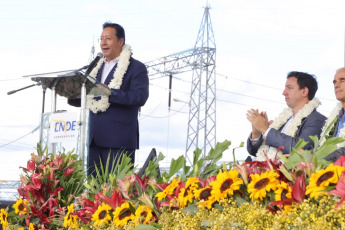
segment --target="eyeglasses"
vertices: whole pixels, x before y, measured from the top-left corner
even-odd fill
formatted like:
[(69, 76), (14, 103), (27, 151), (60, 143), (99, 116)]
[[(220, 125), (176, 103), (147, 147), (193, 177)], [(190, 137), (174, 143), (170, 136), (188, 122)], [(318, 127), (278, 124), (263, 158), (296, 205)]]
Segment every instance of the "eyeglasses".
[(98, 42), (101, 42), (105, 40), (107, 42), (109, 42), (113, 40), (113, 38), (111, 37), (100, 37), (98, 40)]

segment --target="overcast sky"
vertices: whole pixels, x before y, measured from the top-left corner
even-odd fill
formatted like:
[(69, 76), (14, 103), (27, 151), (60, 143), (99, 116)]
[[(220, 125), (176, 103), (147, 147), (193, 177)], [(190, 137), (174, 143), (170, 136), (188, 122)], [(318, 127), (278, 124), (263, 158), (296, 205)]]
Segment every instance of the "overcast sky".
[[(8, 91), (33, 84), (32, 80), (23, 78), (24, 75), (52, 72), (79, 68), (88, 64), (91, 48), (95, 44), (96, 53), (100, 51), (97, 39), (101, 34), (103, 22), (110, 21), (121, 24), (126, 29), (126, 43), (131, 45), (134, 53), (133, 57), (145, 63), (149, 61), (194, 47), (206, 3), (200, 0), (175, 1), (155, 0), (109, 1), (74, 0), (76, 1), (11, 0), (0, 2), (1, 53), (0, 58), (0, 102), (1, 106), (0, 133), (0, 180), (10, 179), (17, 180), (20, 172), (19, 166), (25, 166), (38, 140), (38, 131), (32, 132), (39, 124), (39, 117), (42, 105), (42, 88), (36, 86), (7, 96)], [(269, 118), (273, 119), (286, 106), (282, 95), (287, 73), (291, 71), (301, 71), (315, 74), (319, 83), (319, 90), (316, 95), (323, 102), (318, 111), (328, 116), (336, 102), (333, 90), (332, 81), (336, 69), (344, 65), (344, 46), (345, 2), (333, 0), (328, 1), (302, 0), (276, 1), (272, 0), (219, 0), (209, 1), (211, 8), (210, 13), (217, 50), (216, 68), (217, 94), (217, 141), (231, 140), (232, 144), (221, 160), (226, 161), (232, 160), (232, 148), (247, 140), (250, 130), (250, 125), (245, 116), (247, 109), (254, 108), (267, 111)], [(153, 147), (167, 156), (162, 166), (168, 166), (170, 158), (185, 154), (189, 106), (183, 102), (172, 102), (170, 113), (168, 109), (168, 77), (150, 81), (150, 98), (142, 109), (140, 119), (140, 148), (137, 152), (136, 163), (142, 163)], [(191, 73), (174, 76), (172, 97), (187, 102), (190, 92)], [(67, 105), (65, 98), (58, 98), (57, 110), (76, 111)], [(236, 150), (237, 159), (245, 159), (247, 155), (246, 148)], [(50, 90), (47, 89), (45, 111), (50, 112)]]

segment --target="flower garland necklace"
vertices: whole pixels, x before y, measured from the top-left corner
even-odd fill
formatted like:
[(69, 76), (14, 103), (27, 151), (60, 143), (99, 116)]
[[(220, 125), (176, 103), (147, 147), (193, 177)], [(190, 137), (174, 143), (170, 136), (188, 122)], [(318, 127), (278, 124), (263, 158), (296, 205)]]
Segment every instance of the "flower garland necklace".
[[(108, 86), (111, 89), (120, 89), (120, 88), (122, 84), (123, 78), (127, 70), (130, 63), (129, 61), (131, 57), (132, 53), (131, 47), (130, 46), (125, 44), (122, 48), (122, 50), (120, 54), (116, 69), (114, 73), (113, 78), (110, 82)], [(104, 112), (108, 109), (110, 105), (109, 100), (109, 96), (101, 96), (101, 100), (96, 100), (94, 99), (94, 95), (88, 95), (87, 98), (87, 108), (89, 108), (93, 113)], [(96, 78), (99, 71), (104, 61), (104, 58), (101, 58), (98, 62), (95, 68), (91, 71), (90, 76)]]
[[(330, 115), (326, 121), (324, 126), (323, 126), (321, 134), (320, 139), (319, 147), (323, 145), (328, 138), (333, 136), (333, 133), (331, 133), (332, 129), (334, 132), (335, 125), (337, 124), (338, 118), (339, 113), (342, 108), (343, 107), (341, 102), (340, 101), (332, 111)], [(343, 127), (339, 132), (339, 137), (345, 139), (345, 127)], [(337, 143), (338, 148), (343, 147), (345, 147), (345, 143), (343, 142), (338, 144)]]
[[(284, 133), (289, 136), (293, 137), (297, 134), (296, 133), (302, 122), (303, 118), (305, 118), (311, 114), (321, 103), (317, 98), (314, 98), (314, 99), (310, 101), (301, 109), (298, 112), (293, 119), (293, 120), (287, 129)], [(292, 117), (293, 113), (291, 108), (285, 108), (273, 122), (270, 126), (270, 128), (274, 128), (274, 129), (278, 130)], [(277, 153), (277, 148), (271, 147), (265, 144), (266, 139), (264, 139), (262, 144), (258, 150), (257, 155), (257, 160), (260, 161), (264, 161), (266, 160), (265, 153), (267, 153), (267, 155), (270, 159), (274, 159)]]

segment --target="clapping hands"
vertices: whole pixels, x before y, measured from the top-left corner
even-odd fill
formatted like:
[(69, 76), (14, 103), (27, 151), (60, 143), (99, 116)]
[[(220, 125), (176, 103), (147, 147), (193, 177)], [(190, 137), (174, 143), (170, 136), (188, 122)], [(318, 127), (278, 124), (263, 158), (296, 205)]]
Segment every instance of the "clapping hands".
[(249, 110), (248, 110), (246, 115), (248, 120), (251, 122), (252, 126), (252, 134), (251, 138), (254, 139), (258, 137), (263, 133), (265, 133), (269, 126), (273, 121), (271, 119), (269, 122), (266, 112), (259, 112), (259, 110), (257, 109), (253, 109), (253, 108)]

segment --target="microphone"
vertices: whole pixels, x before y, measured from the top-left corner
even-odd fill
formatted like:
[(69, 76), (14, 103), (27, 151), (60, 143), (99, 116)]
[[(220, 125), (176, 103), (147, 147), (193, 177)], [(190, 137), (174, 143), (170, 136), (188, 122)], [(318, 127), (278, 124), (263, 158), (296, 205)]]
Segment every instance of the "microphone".
[(103, 56), (104, 55), (100, 52), (99, 52), (93, 61), (89, 64), (87, 69), (85, 73), (86, 73), (86, 75), (90, 74), (90, 73), (96, 66), (98, 62)]

